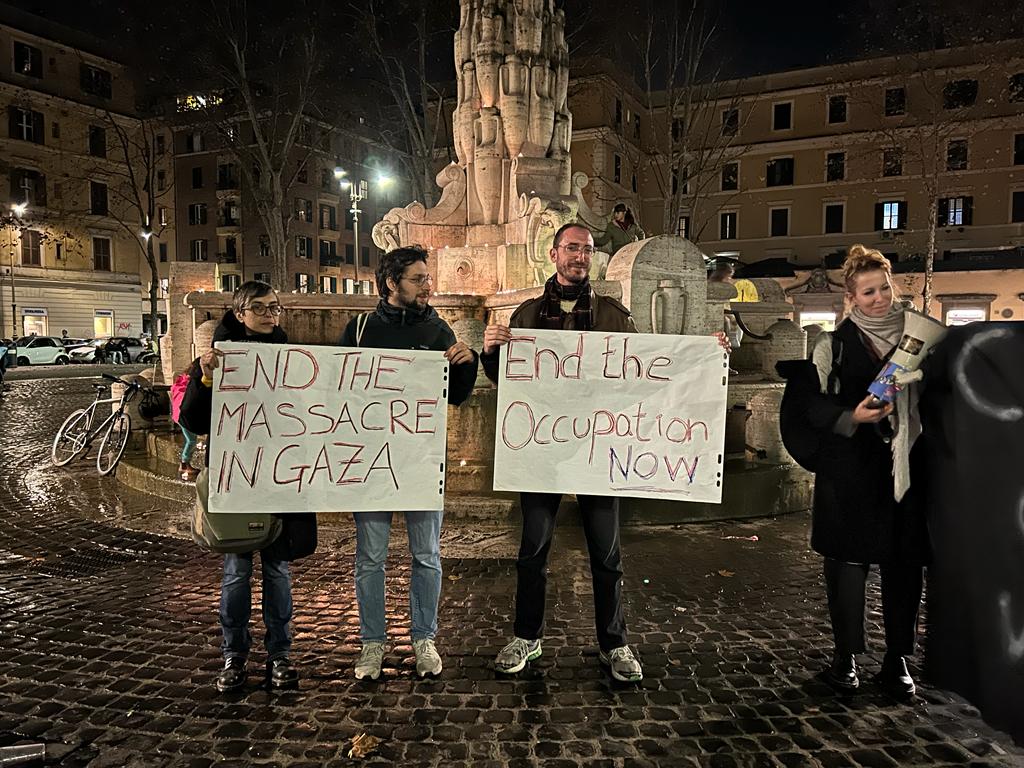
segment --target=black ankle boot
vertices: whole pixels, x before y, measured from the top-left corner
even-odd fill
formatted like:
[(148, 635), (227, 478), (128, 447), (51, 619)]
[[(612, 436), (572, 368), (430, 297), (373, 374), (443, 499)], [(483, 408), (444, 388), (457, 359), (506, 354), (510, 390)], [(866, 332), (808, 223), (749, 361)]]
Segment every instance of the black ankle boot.
[(225, 661), (224, 667), (216, 679), (216, 687), (218, 691), (224, 693), (237, 690), (243, 687), (246, 681), (246, 663), (245, 659), (239, 658), (230, 658)]
[(886, 653), (879, 676), (879, 682), (884, 691), (894, 698), (902, 700), (912, 697), (916, 692), (916, 686), (908, 670), (905, 657), (901, 655)]
[(825, 681), (840, 693), (852, 693), (860, 687), (855, 658), (854, 654), (846, 654), (836, 652), (831, 664), (824, 676)]
[(298, 684), (298, 672), (287, 657), (282, 657), (267, 662), (266, 671), (266, 681), (269, 688), (274, 689), (290, 689), (297, 688)]

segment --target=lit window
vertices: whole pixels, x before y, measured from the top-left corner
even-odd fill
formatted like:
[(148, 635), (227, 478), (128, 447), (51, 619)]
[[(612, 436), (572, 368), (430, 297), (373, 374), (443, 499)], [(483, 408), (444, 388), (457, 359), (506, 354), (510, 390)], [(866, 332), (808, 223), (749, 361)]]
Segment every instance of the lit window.
[(948, 326), (955, 326), (964, 325), (975, 322), (984, 322), (987, 318), (987, 313), (984, 308), (976, 307), (956, 307), (948, 310), (945, 314), (945, 324)]
[(824, 311), (808, 311), (799, 313), (799, 325), (803, 328), (812, 325), (818, 325), (824, 330), (829, 332), (834, 331), (836, 324), (836, 313)]

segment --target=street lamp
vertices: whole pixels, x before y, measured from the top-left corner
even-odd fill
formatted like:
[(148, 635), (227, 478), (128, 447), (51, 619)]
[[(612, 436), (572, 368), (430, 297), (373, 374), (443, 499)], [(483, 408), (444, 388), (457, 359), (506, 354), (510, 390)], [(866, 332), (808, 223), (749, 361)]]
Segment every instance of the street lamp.
[(14, 237), (16, 230), (15, 221), (23, 216), (27, 209), (27, 203), (11, 204), (12, 215), (9, 222), (10, 226), (9, 254), (10, 258), (10, 273), (12, 322), (12, 336), (15, 340), (19, 337), (17, 326), (15, 277), (14, 272), (15, 263), (14, 254)]
[[(368, 197), (368, 186), (366, 180), (361, 180), (357, 183), (347, 178), (347, 172), (339, 167), (334, 170), (335, 178), (339, 180), (340, 188), (348, 190), (351, 204), (349, 211), (353, 217), (354, 251), (355, 283), (360, 284), (359, 271), (360, 252), (359, 245), (359, 203)], [(386, 173), (378, 173), (376, 180), (378, 185), (385, 186), (391, 182), (391, 178)]]

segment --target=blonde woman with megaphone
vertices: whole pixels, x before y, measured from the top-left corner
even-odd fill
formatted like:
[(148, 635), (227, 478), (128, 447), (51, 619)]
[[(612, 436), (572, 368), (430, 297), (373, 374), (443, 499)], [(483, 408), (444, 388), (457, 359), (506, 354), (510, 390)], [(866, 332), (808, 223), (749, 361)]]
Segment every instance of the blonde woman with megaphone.
[[(911, 374), (912, 364), (886, 368), (903, 340), (909, 310), (894, 298), (891, 263), (881, 253), (858, 244), (850, 248), (842, 270), (850, 312), (832, 334), (821, 333), (811, 355), (821, 386), (806, 407), (810, 419), (821, 431), (821, 460), (816, 468), (811, 547), (824, 557), (824, 574), (836, 651), (824, 678), (837, 690), (849, 694), (860, 686), (856, 655), (866, 651), (864, 632), (865, 584), (872, 564), (880, 567), (886, 651), (877, 681), (892, 696), (906, 700), (916, 692), (906, 661), (915, 648), (924, 566), (928, 561), (920, 419), (917, 404), (919, 372)], [(867, 391), (877, 378), (888, 386), (882, 399)]]

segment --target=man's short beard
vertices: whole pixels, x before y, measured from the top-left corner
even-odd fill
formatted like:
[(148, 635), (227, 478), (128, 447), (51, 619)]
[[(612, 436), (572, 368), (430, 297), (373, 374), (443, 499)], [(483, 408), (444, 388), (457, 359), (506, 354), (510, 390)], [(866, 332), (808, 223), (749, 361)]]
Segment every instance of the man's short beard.
[(559, 275), (568, 282), (574, 284), (580, 284), (589, 278), (589, 269), (584, 271), (583, 275), (578, 278), (571, 274), (567, 274), (567, 271), (558, 271)]

